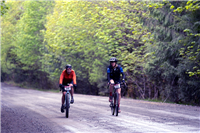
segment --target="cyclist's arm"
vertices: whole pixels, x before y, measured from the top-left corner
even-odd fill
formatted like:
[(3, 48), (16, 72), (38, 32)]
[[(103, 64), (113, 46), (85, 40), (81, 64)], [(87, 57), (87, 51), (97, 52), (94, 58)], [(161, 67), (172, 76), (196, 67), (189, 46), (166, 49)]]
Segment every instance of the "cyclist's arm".
[(123, 71), (122, 67), (120, 67), (120, 72), (122, 75), (122, 80), (125, 80), (125, 75)]
[(64, 75), (64, 71), (63, 71), (60, 76), (59, 84), (62, 84), (63, 82)]
[(60, 90), (61, 91), (63, 87), (62, 83), (63, 85), (64, 72), (65, 71), (63, 71), (60, 76), (59, 84)]
[(77, 85), (76, 84), (76, 75), (74, 70), (73, 72), (73, 84)]
[(107, 68), (107, 79), (109, 83), (110, 81), (110, 70), (111, 69)]

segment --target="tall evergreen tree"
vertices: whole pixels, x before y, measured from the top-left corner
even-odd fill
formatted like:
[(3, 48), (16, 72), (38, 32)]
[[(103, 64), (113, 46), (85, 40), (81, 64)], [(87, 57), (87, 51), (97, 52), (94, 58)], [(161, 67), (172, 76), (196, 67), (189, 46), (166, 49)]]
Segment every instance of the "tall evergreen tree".
[[(185, 72), (193, 66), (188, 59), (184, 58), (183, 45), (184, 43), (189, 42), (195, 41), (195, 38), (191, 38), (189, 39), (185, 33), (189, 30), (186, 29), (190, 27), (199, 20), (193, 18), (198, 17), (198, 16), (195, 12), (199, 10), (188, 12), (182, 12), (182, 9), (187, 6), (189, 2), (161, 2), (159, 3), (152, 3), (150, 6), (150, 11), (151, 17), (146, 21), (146, 25), (150, 28), (153, 33), (155, 39), (153, 47), (148, 47), (148, 51), (153, 54), (149, 59), (146, 69), (147, 74), (149, 75), (152, 81), (155, 81), (156, 86), (159, 86), (161, 95), (162, 95), (164, 101), (168, 99), (171, 101), (180, 102), (187, 102), (195, 100), (188, 94), (194, 94), (194, 91), (197, 93), (199, 89), (197, 86), (199, 84), (198, 79), (196, 81)], [(193, 49), (195, 52), (197, 47)]]

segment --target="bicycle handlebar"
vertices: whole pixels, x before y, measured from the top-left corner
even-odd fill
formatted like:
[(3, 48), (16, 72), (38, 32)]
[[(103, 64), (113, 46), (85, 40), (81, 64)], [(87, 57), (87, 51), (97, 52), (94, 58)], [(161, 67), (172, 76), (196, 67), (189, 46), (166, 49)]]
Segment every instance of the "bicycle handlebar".
[[(121, 82), (120, 85), (122, 85), (122, 83), (125, 87), (126, 89), (127, 87), (127, 86), (125, 82)], [(115, 85), (115, 82), (114, 84), (110, 83), (109, 83), (107, 87), (108, 89), (109, 85)]]

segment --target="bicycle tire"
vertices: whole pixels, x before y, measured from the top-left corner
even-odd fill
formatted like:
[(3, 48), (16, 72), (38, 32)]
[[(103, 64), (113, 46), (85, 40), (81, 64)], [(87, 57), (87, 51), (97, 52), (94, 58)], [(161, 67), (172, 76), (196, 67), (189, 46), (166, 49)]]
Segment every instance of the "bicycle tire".
[(114, 94), (114, 96), (112, 97), (114, 97), (113, 110), (112, 115), (116, 114), (115, 113), (116, 105), (116, 94)]
[(114, 107), (113, 103), (114, 102), (110, 102), (111, 114), (113, 114), (113, 105)]
[(66, 106), (66, 118), (70, 117), (69, 116), (69, 96), (66, 92), (65, 96)]
[(119, 99), (119, 95), (120, 94), (116, 93), (116, 98), (115, 111), (117, 117), (118, 115), (118, 109)]
[(115, 106), (114, 104), (113, 109), (112, 115), (116, 114), (115, 113)]

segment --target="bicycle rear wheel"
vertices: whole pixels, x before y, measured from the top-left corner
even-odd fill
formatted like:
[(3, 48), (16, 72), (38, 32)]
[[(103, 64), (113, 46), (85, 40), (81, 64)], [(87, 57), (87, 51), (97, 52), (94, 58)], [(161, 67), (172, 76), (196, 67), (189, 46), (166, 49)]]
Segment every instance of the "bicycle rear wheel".
[(116, 111), (116, 93), (114, 93), (114, 97), (113, 95), (114, 98), (113, 109), (112, 115), (114, 115)]
[(69, 114), (69, 96), (66, 92), (65, 96), (66, 106), (66, 118), (68, 118)]
[(115, 104), (113, 107), (113, 111), (112, 115), (116, 114), (115, 113)]
[(115, 111), (117, 117), (118, 115), (118, 110), (119, 106), (118, 108), (119, 100), (119, 95), (120, 94), (116, 93), (116, 98)]
[(113, 113), (113, 102), (110, 102), (111, 114)]

